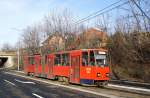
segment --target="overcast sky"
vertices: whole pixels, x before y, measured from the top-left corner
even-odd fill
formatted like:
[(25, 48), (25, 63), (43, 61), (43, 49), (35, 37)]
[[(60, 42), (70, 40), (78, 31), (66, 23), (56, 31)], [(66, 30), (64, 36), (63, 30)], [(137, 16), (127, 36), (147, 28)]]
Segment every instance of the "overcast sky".
[[(19, 37), (22, 32), (23, 31), (18, 31), (25, 28), (26, 26), (31, 25), (39, 21), (52, 10), (56, 8), (61, 10), (63, 8), (67, 8), (71, 10), (76, 17), (77, 20), (81, 18), (85, 17), (91, 13), (92, 13), (101, 9), (117, 1), (118, 0), (0, 0), (0, 45), (2, 45), (4, 43), (9, 43), (13, 45), (15, 44)], [(17, 29), (19, 30), (14, 30)]]

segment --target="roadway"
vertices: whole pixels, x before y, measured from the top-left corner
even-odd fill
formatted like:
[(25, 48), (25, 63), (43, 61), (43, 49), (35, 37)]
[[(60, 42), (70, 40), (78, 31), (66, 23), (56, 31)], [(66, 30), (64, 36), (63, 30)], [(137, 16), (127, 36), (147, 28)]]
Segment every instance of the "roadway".
[(61, 87), (60, 86), (52, 85), (32, 80), (21, 77), (15, 76), (16, 75), (7, 74), (3, 71), (0, 70), (0, 98), (107, 98), (105, 97), (104, 97), (88, 93), (82, 92), (77, 90), (73, 90)]
[(30, 76), (26, 76), (23, 71), (4, 70), (0, 68), (0, 98), (150, 98), (150, 93), (149, 95), (150, 90), (148, 89), (133, 87), (124, 86), (118, 85), (109, 84), (108, 87), (103, 88), (99, 88), (94, 86), (87, 87), (87, 86), (74, 85), (70, 84), (66, 85), (62, 84), (62, 82), (54, 81), (46, 79), (38, 78)]

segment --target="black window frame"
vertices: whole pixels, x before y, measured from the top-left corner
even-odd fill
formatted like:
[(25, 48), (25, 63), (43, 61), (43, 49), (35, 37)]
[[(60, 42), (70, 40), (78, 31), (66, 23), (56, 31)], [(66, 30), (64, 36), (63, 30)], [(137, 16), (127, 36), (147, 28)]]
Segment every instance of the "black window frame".
[(61, 64), (63, 66), (69, 66), (70, 64), (69, 59), (70, 61), (69, 54), (70, 53), (64, 53), (60, 56), (62, 57), (61, 60), (62, 61)]
[[(82, 51), (82, 66), (88, 66), (89, 62), (88, 63), (89, 54), (88, 56), (88, 51)], [(84, 54), (85, 53), (87, 54)]]
[(55, 54), (54, 61), (54, 65), (57, 66), (61, 66), (61, 54)]

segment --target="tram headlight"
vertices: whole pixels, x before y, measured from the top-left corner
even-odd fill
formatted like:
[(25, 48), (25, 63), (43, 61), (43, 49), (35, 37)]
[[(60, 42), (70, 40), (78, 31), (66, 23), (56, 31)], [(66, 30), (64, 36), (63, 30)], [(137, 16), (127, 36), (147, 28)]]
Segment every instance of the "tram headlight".
[(106, 77), (109, 77), (109, 73), (106, 73)]
[(97, 77), (100, 77), (100, 73), (97, 73)]

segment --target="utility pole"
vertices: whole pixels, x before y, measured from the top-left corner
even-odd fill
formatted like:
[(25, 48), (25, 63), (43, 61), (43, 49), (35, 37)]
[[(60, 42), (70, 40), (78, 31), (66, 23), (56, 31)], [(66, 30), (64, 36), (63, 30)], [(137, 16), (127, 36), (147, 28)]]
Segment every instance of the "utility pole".
[(18, 50), (17, 50), (18, 62), (17, 70), (19, 71), (20, 69), (20, 39), (18, 42)]
[[(18, 52), (17, 50), (18, 59), (18, 72), (19, 70), (20, 64), (19, 63), (20, 63), (19, 59), (20, 61), (20, 55), (19, 50), (20, 46), (18, 46)], [(20, 45), (20, 42), (19, 43)]]
[[(17, 55), (18, 61), (17, 68), (18, 72), (20, 69), (20, 41), (19, 39), (18, 44)], [(23, 29), (11, 28), (11, 30), (18, 31), (18, 32), (25, 31)]]

